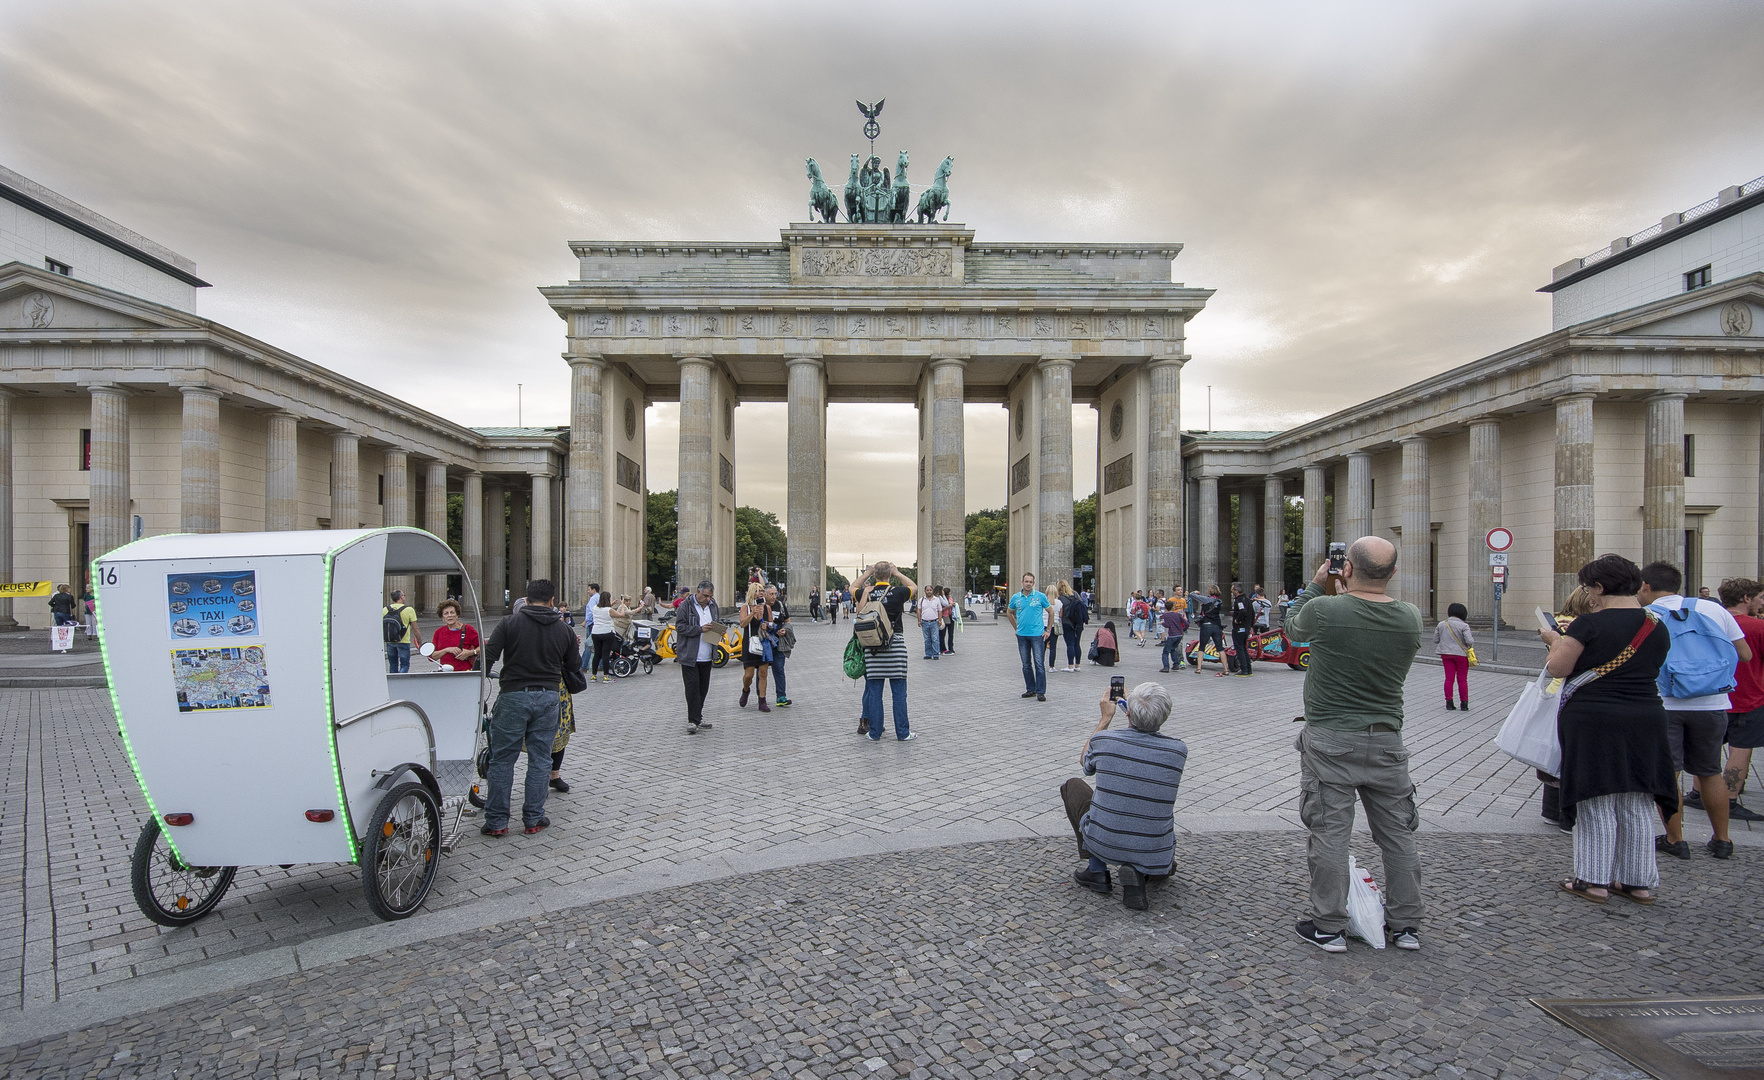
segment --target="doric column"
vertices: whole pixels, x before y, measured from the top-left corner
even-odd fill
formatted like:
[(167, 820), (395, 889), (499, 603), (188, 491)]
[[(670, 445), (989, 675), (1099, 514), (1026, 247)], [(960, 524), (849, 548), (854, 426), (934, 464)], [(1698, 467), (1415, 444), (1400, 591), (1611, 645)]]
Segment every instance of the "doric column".
[(1469, 510), (1467, 586), (1468, 608), (1472, 620), (1492, 622), (1493, 617), (1492, 585), (1488, 567), (1487, 533), (1502, 523), (1502, 494), (1501, 421), (1493, 418), (1472, 421), (1469, 426)]
[[(14, 392), (0, 387), (0, 575), (7, 581), (14, 581), (14, 502), (12, 453)], [(13, 600), (0, 600), (0, 628), (10, 628), (17, 625), (13, 612)]]
[(1050, 357), (1040, 361), (1041, 385), (1039, 449), (1039, 492), (1038, 521), (1042, 567), (1039, 579), (1047, 589), (1062, 580), (1070, 582), (1072, 575), (1073, 532), (1072, 519), (1072, 376), (1074, 361), (1068, 357)]
[(1402, 440), (1402, 531), (1398, 570), (1401, 599), (1418, 607), (1424, 618), (1431, 618), (1431, 490), (1429, 440), (1423, 436), (1412, 436)]
[(1238, 491), (1237, 576), (1248, 594), (1256, 583), (1254, 579), (1260, 567), (1258, 555), (1261, 527), (1260, 503), (1262, 493), (1247, 485)]
[(1341, 539), (1349, 542), (1372, 533), (1371, 455), (1362, 450), (1347, 455), (1347, 486), (1345, 512), (1342, 521)]
[[(965, 359), (940, 358), (930, 361), (930, 470), (931, 544), (929, 573), (922, 577), (923, 584), (942, 585), (957, 591), (966, 589), (965, 516)], [(1069, 420), (1065, 431), (1070, 439)]]
[(1265, 477), (1263, 499), (1263, 530), (1262, 545), (1263, 563), (1261, 575), (1266, 594), (1270, 598), (1277, 596), (1284, 589), (1284, 543), (1285, 535), (1284, 514), (1285, 510), (1284, 479), (1276, 474)]
[(806, 605), (809, 589), (823, 585), (826, 565), (826, 454), (825, 423), (826, 401), (824, 367), (821, 360), (812, 356), (787, 358), (787, 565), (790, 602), (799, 606)]
[(1194, 584), (1203, 592), (1220, 581), (1220, 550), (1219, 539), (1221, 515), (1218, 477), (1203, 472), (1198, 480), (1199, 494), (1199, 581)]
[(512, 597), (505, 599), (504, 592), (510, 590), (507, 561), (508, 541), (508, 507), (505, 489), (501, 477), (491, 477), (484, 486), (483, 539), (485, 555), (485, 597), (483, 602), (487, 611), (499, 614), (506, 612)]
[(212, 533), (220, 531), (220, 501), (219, 392), (206, 386), (181, 386), (182, 410), (181, 531), (188, 533)]
[(532, 557), (530, 573), (532, 579), (552, 579), (552, 569), (551, 476), (547, 473), (534, 473), (531, 480), (531, 519), (530, 528)]
[(712, 413), (713, 366), (707, 358), (687, 357), (678, 360), (680, 369), (679, 448), (677, 506), (677, 561), (679, 582), (689, 587), (712, 577), (713, 502), (717, 468)]
[(408, 474), (408, 454), (405, 450), (393, 448), (385, 450), (383, 460), (383, 503), (382, 507), (383, 527), (411, 526)]
[[(448, 539), (447, 504), (447, 465), (440, 461), (431, 461), (426, 465), (423, 507), (423, 528), (446, 543)], [(424, 610), (433, 612), (446, 597), (447, 581), (446, 575), (424, 574), (423, 588), (424, 596), (422, 603)]]
[(1149, 389), (1149, 421), (1147, 463), (1147, 587), (1174, 591), (1184, 585), (1184, 483), (1181, 454), (1180, 371), (1188, 357), (1182, 354), (1152, 358), (1148, 365)]
[(584, 599), (588, 582), (606, 580), (606, 529), (605, 452), (603, 381), (605, 363), (599, 355), (577, 351), (578, 344), (573, 338), (564, 359), (569, 363), (571, 374), (570, 422), (571, 430), (565, 500), (565, 585), (574, 599)]
[(265, 513), (264, 526), (266, 531), (290, 531), (299, 528), (298, 419), (295, 414), (283, 411), (269, 413), (267, 424), (265, 487)]
[(1685, 572), (1684, 530), (1685, 524), (1684, 393), (1662, 393), (1648, 398), (1647, 408), (1644, 476), (1642, 564), (1665, 560)]
[(484, 559), (484, 497), (482, 472), (467, 471), (463, 480), (462, 513), (461, 558), (471, 588), (477, 595), (479, 604), (487, 607), (488, 602), (485, 596)]
[(89, 558), (94, 560), (128, 542), (131, 537), (130, 511), (131, 507), (128, 391), (113, 384), (94, 384), (88, 388), (91, 396), (89, 495)]
[(1556, 434), (1554, 524), (1554, 607), (1559, 609), (1576, 586), (1579, 569), (1594, 557), (1594, 520), (1593, 393), (1577, 393), (1556, 399)]
[(530, 565), (529, 492), (521, 487), (517, 478), (512, 478), (506, 496), (508, 507), (508, 574), (510, 601), (525, 596), (528, 583), (531, 579)]
[(1301, 583), (1308, 583), (1325, 557), (1327, 541), (1327, 529), (1324, 512), (1326, 470), (1321, 465), (1309, 465), (1303, 468), (1303, 505), (1302, 556), (1300, 571)]
[(330, 529), (355, 529), (360, 527), (360, 514), (359, 489), (360, 485), (359, 436), (346, 431), (333, 434), (331, 478), (331, 494)]

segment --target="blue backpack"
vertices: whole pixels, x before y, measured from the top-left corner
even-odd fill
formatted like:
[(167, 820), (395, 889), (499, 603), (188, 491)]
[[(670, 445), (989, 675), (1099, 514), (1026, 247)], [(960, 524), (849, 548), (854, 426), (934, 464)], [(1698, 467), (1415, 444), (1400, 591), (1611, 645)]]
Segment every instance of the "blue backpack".
[(1676, 611), (1650, 604), (1650, 609), (1660, 616), (1670, 635), (1670, 653), (1657, 678), (1658, 691), (1663, 698), (1688, 698), (1727, 693), (1736, 687), (1735, 672), (1739, 657), (1736, 648), (1711, 618), (1698, 609), (1700, 605), (1693, 598), (1684, 598)]

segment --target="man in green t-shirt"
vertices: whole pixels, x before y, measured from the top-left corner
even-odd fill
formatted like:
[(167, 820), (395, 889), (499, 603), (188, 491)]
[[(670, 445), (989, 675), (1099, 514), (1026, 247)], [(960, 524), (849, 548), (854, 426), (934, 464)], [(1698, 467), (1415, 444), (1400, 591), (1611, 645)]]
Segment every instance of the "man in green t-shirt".
[(1418, 929), (1423, 913), (1415, 838), (1417, 814), (1402, 736), (1404, 683), (1421, 642), (1422, 618), (1416, 606), (1389, 597), (1386, 590), (1397, 563), (1397, 549), (1388, 541), (1368, 535), (1350, 544), (1339, 577), (1341, 594), (1324, 595), (1330, 567), (1326, 561), (1287, 612), (1286, 631), (1295, 641), (1309, 641), (1310, 663), (1304, 687), (1305, 725), (1295, 745), (1301, 755), (1300, 815), (1309, 832), (1310, 918), (1297, 924), (1300, 936), (1328, 952), (1345, 952), (1348, 924), (1349, 848), (1357, 798), (1364, 803), (1371, 833), (1383, 853), (1385, 914), (1388, 932), (1398, 948), (1420, 949)]
[(388, 618), (394, 618), (403, 625), (403, 633), (397, 642), (389, 642), (385, 645), (389, 672), (394, 673), (404, 673), (409, 671), (410, 657), (413, 643), (420, 648), (423, 642), (420, 630), (416, 625), (417, 617), (413, 608), (404, 603), (404, 593), (400, 590), (393, 590), (390, 595), (390, 603), (383, 608), (382, 615), (383, 625)]

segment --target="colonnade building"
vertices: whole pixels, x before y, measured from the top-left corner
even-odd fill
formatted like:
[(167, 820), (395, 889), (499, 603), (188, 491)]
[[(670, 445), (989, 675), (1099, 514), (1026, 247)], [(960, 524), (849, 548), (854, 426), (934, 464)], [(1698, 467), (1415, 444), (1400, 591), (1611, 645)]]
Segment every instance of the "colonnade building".
[[(829, 402), (907, 402), (919, 408), (916, 546), (922, 581), (959, 587), (965, 582), (965, 402), (993, 402), (1008, 410), (1006, 490), (976, 501), (1009, 506), (1008, 578), (1033, 570), (1045, 582), (1071, 576), (1075, 471), (1093, 469), (1099, 498), (1095, 579), (1102, 607), (1119, 610), (1132, 590), (1283, 580), (1288, 499), (1300, 498), (1302, 566), (1320, 563), (1328, 542), (1376, 532), (1400, 544), (1399, 594), (1434, 613), (1457, 600), (1490, 617), (1488, 529), (1511, 529), (1508, 606), (1560, 603), (1581, 564), (1605, 549), (1685, 565), (1693, 585), (1760, 571), (1764, 421), (1764, 180), (1743, 185), (1554, 271), (1554, 329), (1535, 339), (1284, 432), (1182, 432), (1179, 405), (1187, 326), (1212, 293), (1171, 281), (1179, 244), (981, 244), (961, 225), (789, 225), (775, 243), (576, 242), (577, 278), (540, 291), (564, 322), (571, 405), (568, 428), (467, 428), (194, 314), (201, 281), (192, 262), (16, 174), (0, 170), (0, 579), (81, 581), (88, 561), (140, 534), (416, 524), (447, 537), (447, 495), (462, 497), (461, 559), (491, 613), (532, 577), (556, 578), (574, 606), (591, 580), (634, 592), (645, 578), (647, 444), (643, 412), (656, 401), (680, 402), (677, 579), (733, 592), (737, 460), (733, 416), (742, 401), (788, 402), (788, 581), (818, 583), (826, 560), (826, 460), (841, 444), (825, 421)], [(1097, 447), (1074, 448), (1071, 409), (1086, 402), (1098, 411)], [(446, 582), (428, 578), (413, 599), (431, 611)], [(19, 621), (47, 625), (40, 601), (24, 601)]]

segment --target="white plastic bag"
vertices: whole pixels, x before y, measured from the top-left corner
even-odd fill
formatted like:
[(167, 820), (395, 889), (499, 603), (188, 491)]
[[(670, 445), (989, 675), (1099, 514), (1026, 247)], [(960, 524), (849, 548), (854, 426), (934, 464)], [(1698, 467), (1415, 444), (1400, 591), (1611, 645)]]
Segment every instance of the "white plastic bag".
[(1496, 743), (1501, 750), (1521, 762), (1552, 775), (1560, 775), (1561, 755), (1557, 721), (1564, 679), (1551, 677), (1546, 670), (1523, 691), (1497, 735)]
[(1349, 935), (1363, 940), (1376, 949), (1386, 948), (1384, 908), (1381, 894), (1371, 873), (1360, 867), (1350, 854), (1348, 911), (1350, 918)]

